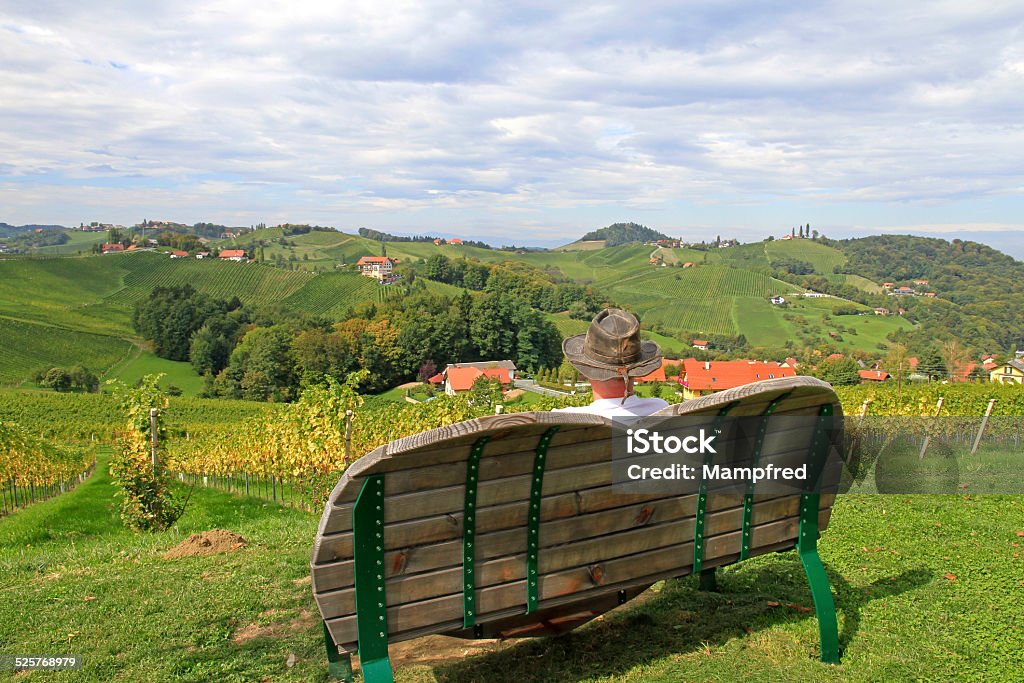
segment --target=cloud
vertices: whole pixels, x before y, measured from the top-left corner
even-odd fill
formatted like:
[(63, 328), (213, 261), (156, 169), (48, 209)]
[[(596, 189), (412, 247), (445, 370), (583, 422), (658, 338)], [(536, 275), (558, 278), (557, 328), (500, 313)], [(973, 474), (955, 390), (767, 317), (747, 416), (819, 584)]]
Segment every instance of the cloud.
[[(814, 214), (838, 225), (885, 224), (884, 211), (895, 206), (900, 220), (926, 224), (954, 204), (963, 213), (993, 197), (1022, 197), (1024, 139), (1024, 51), (1019, 42), (1024, 14), (1018, 3), (827, 3), (811, 7), (781, 3), (566, 3), (513, 7), (495, 3), (423, 2), (284, 3), (231, 0), (150, 4), (49, 0), (6, 5), (0, 12), (0, 141), (6, 220), (77, 222), (85, 218), (133, 223), (145, 217), (248, 222), (313, 220), (341, 226), (368, 219), (378, 228), (432, 220), (419, 228), (509, 239), (556, 230), (572, 234), (620, 219), (652, 217), (661, 225), (733, 225), (741, 215), (751, 233), (790, 226)], [(1022, 203), (1007, 203), (991, 220), (1011, 225)], [(738, 213), (733, 207), (760, 207), (760, 212)]]

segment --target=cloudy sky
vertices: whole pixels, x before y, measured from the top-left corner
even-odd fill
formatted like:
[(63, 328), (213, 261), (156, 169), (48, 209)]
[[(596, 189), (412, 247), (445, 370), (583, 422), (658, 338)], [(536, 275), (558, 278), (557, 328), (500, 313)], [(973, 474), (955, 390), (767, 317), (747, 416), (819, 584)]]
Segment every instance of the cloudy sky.
[(674, 235), (755, 239), (807, 222), (830, 236), (910, 231), (981, 239), (1024, 257), (1024, 6), (1019, 2), (681, 2), (576, 3), (414, 2), (272, 3), (249, 0), (157, 3), (122, 0), (0, 0), (0, 222), (73, 224), (93, 220), (131, 224), (150, 218), (235, 224), (294, 222), (479, 238), (496, 243), (556, 244), (612, 222), (636, 220)]

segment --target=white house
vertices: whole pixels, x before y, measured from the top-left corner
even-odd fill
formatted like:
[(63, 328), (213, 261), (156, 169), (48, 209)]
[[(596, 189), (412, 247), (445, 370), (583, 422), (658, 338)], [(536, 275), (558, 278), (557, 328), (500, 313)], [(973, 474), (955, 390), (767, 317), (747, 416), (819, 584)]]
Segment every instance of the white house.
[(386, 256), (362, 256), (356, 264), (363, 276), (371, 277), (383, 282), (390, 280), (397, 260)]

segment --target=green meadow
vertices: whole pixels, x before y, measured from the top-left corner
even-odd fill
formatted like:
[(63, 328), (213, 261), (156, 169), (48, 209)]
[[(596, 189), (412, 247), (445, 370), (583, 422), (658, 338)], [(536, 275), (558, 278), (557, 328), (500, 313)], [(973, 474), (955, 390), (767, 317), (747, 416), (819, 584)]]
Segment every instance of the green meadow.
[[(1024, 649), (1020, 607), (1024, 502), (1019, 496), (921, 495), (841, 495), (819, 545), (838, 606), (842, 663), (832, 666), (818, 661), (817, 625), (802, 568), (794, 552), (761, 556), (719, 571), (719, 593), (701, 592), (692, 577), (660, 583), (633, 602), (573, 632), (556, 638), (497, 641), (465, 641), (436, 636), (392, 647), (398, 683), (644, 682), (711, 681), (1015, 681), (1024, 666)], [(0, 642), (11, 652), (81, 655), (85, 666), (73, 672), (0, 673), (0, 680), (37, 681), (325, 681), (327, 676), (322, 631), (308, 581), (309, 556), (319, 516), (257, 498), (177, 485), (177, 494), (191, 496), (186, 514), (167, 532), (139, 534), (125, 530), (117, 520), (116, 502), (103, 451), (95, 474), (76, 490), (0, 519)], [(166, 553), (193, 533), (222, 528), (243, 535), (247, 545), (229, 553), (169, 559)]]

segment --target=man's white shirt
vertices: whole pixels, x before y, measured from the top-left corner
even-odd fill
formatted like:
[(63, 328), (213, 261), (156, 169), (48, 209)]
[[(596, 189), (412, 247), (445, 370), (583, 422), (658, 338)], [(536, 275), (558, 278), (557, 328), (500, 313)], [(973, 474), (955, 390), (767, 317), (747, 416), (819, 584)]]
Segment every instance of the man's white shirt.
[(555, 409), (555, 412), (564, 412), (587, 413), (610, 417), (645, 416), (652, 414), (670, 405), (667, 401), (659, 398), (642, 398), (632, 394), (624, 401), (620, 398), (597, 399), (588, 406), (574, 407)]

